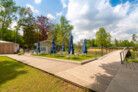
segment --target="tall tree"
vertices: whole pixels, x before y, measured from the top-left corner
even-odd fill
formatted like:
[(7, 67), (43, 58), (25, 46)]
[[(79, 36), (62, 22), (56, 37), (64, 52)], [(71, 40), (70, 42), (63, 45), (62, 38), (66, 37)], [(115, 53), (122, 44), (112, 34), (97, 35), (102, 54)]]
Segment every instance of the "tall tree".
[(69, 39), (72, 34), (71, 32), (73, 28), (73, 26), (69, 24), (69, 21), (67, 20), (66, 19), (63, 15), (60, 20), (60, 24), (56, 24), (55, 28), (56, 32), (56, 39), (57, 43), (61, 45), (63, 42), (67, 42), (65, 43), (65, 47), (68, 47), (69, 43)]
[(87, 44), (87, 48), (94, 47), (96, 47), (95, 40), (96, 39), (90, 39), (92, 40), (88, 39), (86, 40)]
[(15, 20), (16, 16), (17, 7), (14, 1), (12, 0), (0, 0), (0, 5), (2, 9), (1, 8), (0, 15), (0, 21), (1, 25), (0, 23), (1, 27), (1, 34), (0, 38), (2, 39), (3, 37), (2, 38), (3, 34), (3, 31), (7, 30), (10, 25), (12, 22), (12, 20)]
[(47, 40), (48, 38), (48, 34), (50, 26), (50, 23), (49, 18), (48, 18), (44, 16), (38, 16), (35, 22), (35, 26), (37, 27), (39, 32), (40, 32), (39, 36), (39, 40), (43, 41), (41, 40)]
[(110, 33), (107, 33), (106, 46), (107, 47), (111, 47), (112, 46), (111, 41), (111, 37)]
[(96, 32), (96, 44), (102, 48), (108, 46), (108, 45), (110, 42), (111, 37), (109, 33), (108, 34), (102, 26), (99, 30), (99, 31)]
[(31, 49), (34, 45), (33, 44), (38, 41), (36, 40), (39, 38), (37, 38), (34, 24), (35, 18), (33, 17), (33, 13), (31, 9), (29, 8), (26, 10), (28, 11), (27, 16), (28, 16), (25, 20), (24, 27), (23, 28), (23, 32), (24, 46), (27, 47), (29, 49)]
[(136, 34), (133, 34), (132, 36), (132, 40), (135, 44), (136, 38)]
[(115, 46), (118, 47), (119, 45), (119, 43), (117, 39), (115, 39)]
[(26, 18), (26, 16), (28, 12), (28, 10), (27, 9), (22, 7), (18, 7), (18, 17), (16, 18), (17, 22), (17, 26), (15, 26), (16, 31), (15, 42), (16, 43), (17, 36), (19, 29), (20, 31), (21, 26), (23, 26)]
[(102, 56), (103, 54), (103, 47), (107, 47), (110, 46), (110, 40), (111, 42), (110, 38), (111, 40), (111, 35), (105, 31), (105, 30), (102, 26), (99, 30), (99, 31), (96, 32), (96, 44), (101, 47), (102, 51)]

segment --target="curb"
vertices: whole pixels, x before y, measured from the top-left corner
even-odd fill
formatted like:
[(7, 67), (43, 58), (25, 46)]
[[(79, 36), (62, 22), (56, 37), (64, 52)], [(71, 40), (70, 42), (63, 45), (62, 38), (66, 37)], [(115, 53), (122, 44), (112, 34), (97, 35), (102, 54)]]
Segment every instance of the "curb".
[[(85, 64), (98, 59), (99, 58), (95, 58), (82, 61), (79, 62), (79, 61), (66, 60), (60, 59), (51, 58), (38, 56), (29, 56), (27, 57), (32, 57), (44, 59), (53, 60), (63, 62), (72, 63), (76, 64), (81, 65)], [(26, 54), (25, 56), (27, 56)]]

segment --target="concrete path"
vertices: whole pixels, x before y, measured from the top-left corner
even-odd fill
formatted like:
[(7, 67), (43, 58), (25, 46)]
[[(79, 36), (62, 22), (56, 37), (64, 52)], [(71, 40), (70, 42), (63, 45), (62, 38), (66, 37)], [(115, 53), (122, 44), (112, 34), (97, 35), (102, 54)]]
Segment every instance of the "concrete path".
[(119, 55), (120, 51), (116, 51), (112, 53), (105, 57), (95, 61), (88, 63), (84, 65), (75, 67), (64, 71), (59, 72), (55, 75), (57, 75), (61, 77), (72, 81), (73, 82), (83, 86), (89, 88), (98, 92), (104, 92), (110, 83), (112, 79), (115, 75), (121, 64), (120, 63), (120, 57)]
[(53, 74), (55, 74), (59, 72), (67, 70), (71, 68), (73, 68), (79, 65), (65, 62), (54, 61), (41, 58), (30, 56), (20, 55), (22, 56), (16, 55), (6, 55), (9, 57), (21, 62), (26, 64), (37, 68)]
[[(108, 92), (113, 92), (111, 91), (110, 91), (109, 87), (108, 87), (110, 83), (114, 77), (117, 73), (117, 72), (122, 66), (120, 60), (120, 51), (115, 51), (97, 60), (87, 63), (83, 65), (79, 65), (71, 63), (56, 61), (33, 57), (26, 56), (22, 55), (21, 56), (15, 55), (7, 55), (7, 56), (17, 60), (21, 62), (32, 66), (43, 70), (47, 72), (51, 73), (57, 76), (65, 79), (81, 86), (89, 88), (98, 92), (105, 92), (107, 88), (107, 91)], [(122, 92), (120, 91), (114, 91), (117, 92)], [(112, 85), (111, 87), (113, 87)], [(108, 90), (109, 89), (109, 91)]]
[(115, 77), (113, 79), (107, 89), (106, 92), (138, 92), (138, 63), (126, 62), (122, 65), (121, 66)]

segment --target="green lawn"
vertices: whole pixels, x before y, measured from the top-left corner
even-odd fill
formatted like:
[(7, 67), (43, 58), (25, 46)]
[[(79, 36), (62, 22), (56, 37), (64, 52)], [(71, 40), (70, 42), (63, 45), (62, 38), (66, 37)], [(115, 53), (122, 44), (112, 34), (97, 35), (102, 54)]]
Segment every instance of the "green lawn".
[(138, 63), (138, 60), (134, 59), (128, 59), (127, 57), (126, 61)]
[(126, 61), (138, 63), (138, 59), (137, 61), (138, 55), (138, 51), (131, 51), (130, 54), (131, 55), (130, 58), (126, 58)]
[(0, 92), (83, 92), (87, 90), (85, 89), (83, 89), (66, 82), (56, 77), (44, 72), (21, 63), (10, 58), (2, 56), (0, 56)]
[(54, 54), (44, 54), (46, 55), (40, 54), (33, 54), (33, 56), (37, 56), (46, 57), (59, 59), (70, 60), (77, 61), (81, 61), (89, 59), (92, 59), (96, 57), (93, 55), (85, 55), (87, 56), (84, 55), (75, 57), (74, 55), (70, 55), (69, 57), (66, 57), (66, 55), (62, 55)]

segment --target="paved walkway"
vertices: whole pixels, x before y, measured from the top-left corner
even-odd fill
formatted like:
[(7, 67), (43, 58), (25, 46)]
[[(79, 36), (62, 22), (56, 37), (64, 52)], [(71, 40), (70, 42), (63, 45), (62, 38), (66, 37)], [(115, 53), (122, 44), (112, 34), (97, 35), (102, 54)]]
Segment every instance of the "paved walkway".
[(121, 66), (115, 77), (113, 79), (107, 89), (106, 92), (138, 92), (138, 63), (126, 62), (123, 63), (125, 64), (121, 65)]
[[(122, 66), (120, 63), (120, 51), (114, 51), (106, 56), (97, 60), (87, 63), (83, 65), (79, 65), (71, 63), (56, 61), (44, 59), (36, 57), (33, 57), (21, 55), (22, 56), (14, 55), (7, 55), (7, 56), (17, 60), (24, 63), (32, 66), (43, 70), (70, 81), (77, 84), (91, 89), (100, 92), (112, 92), (112, 87), (111, 89), (109, 88), (114, 86), (110, 85), (110, 84), (114, 83), (115, 75), (118, 74), (118, 69), (120, 73), (121, 70), (120, 70)], [(122, 92), (120, 91), (114, 91), (117, 92)], [(115, 90), (114, 88), (113, 90)]]
[(110, 82), (116, 73), (119, 68), (120, 64), (120, 57), (119, 55), (120, 51), (116, 51), (112, 53), (105, 57), (100, 59), (86, 64), (81, 66), (76, 66), (78, 67), (73, 68), (60, 72), (55, 75), (57, 75), (61, 77), (72, 81), (73, 82), (83, 86), (99, 92), (104, 92), (110, 83)]
[(37, 68), (53, 74), (55, 74), (59, 72), (67, 70), (71, 68), (73, 68), (79, 65), (75, 64), (64, 62), (49, 60), (45, 59), (31, 56), (20, 55), (22, 56), (16, 55), (6, 55), (9, 57), (19, 61), (26, 64)]

